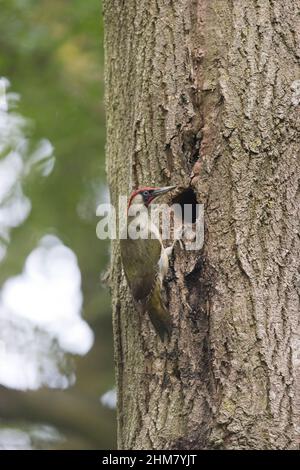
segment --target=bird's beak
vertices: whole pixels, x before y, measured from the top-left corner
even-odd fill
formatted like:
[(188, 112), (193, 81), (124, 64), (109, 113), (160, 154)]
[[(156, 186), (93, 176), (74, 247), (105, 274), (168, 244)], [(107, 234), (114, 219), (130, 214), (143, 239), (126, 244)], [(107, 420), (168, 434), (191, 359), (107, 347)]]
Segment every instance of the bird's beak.
[(154, 190), (153, 190), (151, 195), (152, 199), (156, 198), (176, 188), (176, 186), (168, 186), (166, 187), (158, 188)]

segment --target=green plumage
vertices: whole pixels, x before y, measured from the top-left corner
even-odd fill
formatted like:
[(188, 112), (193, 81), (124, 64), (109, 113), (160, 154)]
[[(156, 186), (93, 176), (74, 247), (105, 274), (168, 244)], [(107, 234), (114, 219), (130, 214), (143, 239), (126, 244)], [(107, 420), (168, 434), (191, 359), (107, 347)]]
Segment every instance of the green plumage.
[(162, 299), (162, 286), (160, 277), (158, 264), (161, 256), (162, 245), (158, 239), (141, 239), (133, 240), (129, 238), (120, 240), (121, 254), (125, 275), (137, 307), (137, 309), (149, 314), (152, 324), (162, 340), (171, 334), (172, 324), (170, 315)]
[(153, 325), (160, 337), (163, 342), (166, 337), (170, 338), (172, 330), (172, 324), (170, 315), (163, 302), (161, 294), (161, 284), (158, 278), (155, 286), (149, 298), (145, 307), (148, 313), (150, 318)]

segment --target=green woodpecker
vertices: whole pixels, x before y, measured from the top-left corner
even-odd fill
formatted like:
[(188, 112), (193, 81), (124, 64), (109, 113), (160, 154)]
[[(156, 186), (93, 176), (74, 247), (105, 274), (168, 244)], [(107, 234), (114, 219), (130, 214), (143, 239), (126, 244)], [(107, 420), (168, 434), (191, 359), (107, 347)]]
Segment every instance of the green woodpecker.
[[(127, 238), (120, 239), (121, 256), (125, 274), (127, 281), (134, 299), (137, 310), (143, 313), (147, 312), (155, 329), (163, 342), (165, 337), (170, 337), (172, 326), (171, 317), (167, 309), (163, 299), (163, 280), (168, 271), (169, 263), (169, 257), (172, 251), (172, 247), (164, 248), (159, 230), (157, 226), (151, 222), (149, 206), (153, 200), (175, 188), (174, 186), (160, 188), (150, 187), (142, 187), (132, 192), (129, 201), (127, 213)], [(143, 237), (135, 238), (130, 238), (130, 227), (133, 226), (143, 233)]]

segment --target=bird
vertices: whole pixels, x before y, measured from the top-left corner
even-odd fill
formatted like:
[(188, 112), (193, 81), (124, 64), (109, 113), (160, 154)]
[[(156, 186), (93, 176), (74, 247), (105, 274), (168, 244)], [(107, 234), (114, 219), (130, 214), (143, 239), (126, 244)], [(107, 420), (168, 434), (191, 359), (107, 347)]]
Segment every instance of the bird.
[[(169, 267), (169, 258), (172, 252), (173, 246), (165, 248), (163, 245), (159, 229), (151, 220), (150, 215), (150, 204), (159, 197), (176, 188), (176, 186), (167, 186), (165, 187), (141, 187), (133, 191), (130, 196), (127, 211), (127, 224), (125, 237), (120, 238), (120, 246), (121, 258), (126, 279), (133, 297), (135, 306), (139, 312), (148, 313), (153, 326), (163, 343), (165, 339), (170, 339), (172, 331), (172, 319), (164, 301), (163, 282)], [(130, 236), (130, 226), (134, 226), (137, 231), (144, 231), (143, 236), (138, 238)]]

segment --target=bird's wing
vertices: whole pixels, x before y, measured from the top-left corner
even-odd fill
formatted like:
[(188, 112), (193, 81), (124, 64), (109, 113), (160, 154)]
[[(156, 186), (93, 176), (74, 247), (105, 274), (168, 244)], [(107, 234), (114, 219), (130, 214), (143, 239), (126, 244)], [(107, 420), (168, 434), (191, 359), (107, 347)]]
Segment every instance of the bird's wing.
[(163, 300), (162, 295), (162, 287), (160, 278), (157, 278), (155, 284), (154, 288), (148, 298), (145, 307), (150, 317), (152, 323), (155, 329), (163, 342), (166, 337), (170, 339), (172, 330), (172, 319), (170, 314)]
[(152, 238), (132, 240), (128, 238), (120, 240), (121, 254), (124, 269), (127, 280), (135, 300), (140, 301), (146, 299), (153, 289), (155, 284), (158, 273), (158, 264), (161, 254), (162, 245), (158, 239), (150, 239)]

